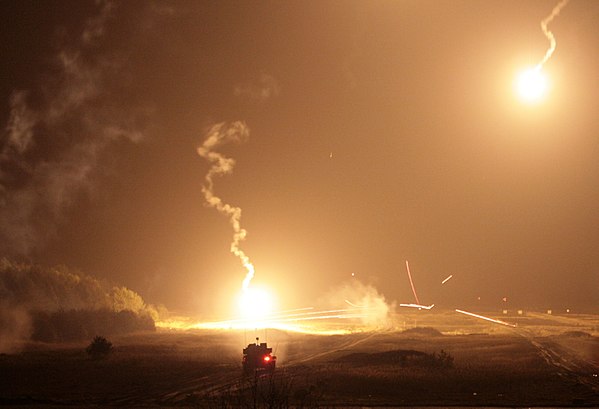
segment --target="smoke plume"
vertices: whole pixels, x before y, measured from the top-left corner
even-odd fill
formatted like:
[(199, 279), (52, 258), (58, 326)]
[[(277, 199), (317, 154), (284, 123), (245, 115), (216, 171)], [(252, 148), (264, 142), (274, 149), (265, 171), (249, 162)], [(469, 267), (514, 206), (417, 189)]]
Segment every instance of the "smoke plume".
[(537, 66), (538, 69), (542, 68), (542, 67), (548, 60), (551, 56), (555, 50), (556, 46), (556, 41), (554, 36), (552, 32), (548, 29), (548, 25), (554, 18), (558, 16), (562, 9), (568, 4), (569, 0), (561, 0), (553, 9), (550, 15), (545, 18), (541, 23), (541, 28), (543, 32), (549, 41), (550, 42), (550, 46), (541, 62)]
[(394, 304), (388, 304), (384, 296), (377, 291), (373, 286), (364, 284), (357, 280), (353, 280), (339, 288), (336, 288), (330, 291), (325, 298), (328, 307), (333, 308), (346, 308), (348, 305), (354, 308), (364, 316), (361, 319), (364, 325), (379, 327), (390, 325), (390, 319), (389, 314), (394, 308)]
[(244, 142), (249, 136), (249, 130), (246, 124), (240, 121), (237, 121), (230, 124), (223, 123), (215, 124), (210, 128), (204, 141), (197, 151), (199, 155), (209, 161), (212, 165), (205, 177), (205, 184), (201, 187), (206, 201), (209, 206), (216, 208), (218, 212), (228, 217), (234, 232), (230, 249), (233, 254), (239, 258), (243, 266), (247, 272), (242, 285), (243, 290), (247, 290), (251, 281), (254, 276), (255, 270), (247, 255), (239, 248), (240, 242), (244, 240), (247, 234), (246, 230), (240, 226), (241, 208), (224, 203), (222, 199), (214, 194), (214, 186), (213, 177), (232, 173), (236, 161), (213, 150), (217, 147), (228, 142)]
[(72, 41), (65, 37), (51, 59), (52, 67), (40, 75), (45, 79), (29, 90), (14, 89), (9, 101), (10, 110), (4, 131), (0, 136), (0, 252), (7, 255), (27, 256), (53, 235), (55, 227), (78, 193), (90, 186), (93, 174), (100, 164), (102, 152), (118, 139), (137, 143), (143, 137), (137, 123), (144, 114), (141, 109), (137, 112), (115, 96), (118, 89), (123, 89), (120, 59), (103, 51), (101, 44), (114, 7), (110, 1), (99, 1), (97, 15), (86, 21), (80, 34)]

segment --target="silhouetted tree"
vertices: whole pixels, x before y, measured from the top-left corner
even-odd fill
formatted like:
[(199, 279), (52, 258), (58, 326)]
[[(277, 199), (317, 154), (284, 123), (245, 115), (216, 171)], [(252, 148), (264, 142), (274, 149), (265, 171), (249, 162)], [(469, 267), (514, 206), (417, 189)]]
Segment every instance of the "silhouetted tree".
[(86, 347), (86, 352), (94, 359), (100, 359), (106, 357), (112, 350), (112, 343), (105, 338), (101, 336), (96, 336), (87, 348)]
[(106, 309), (92, 310), (60, 310), (53, 312), (46, 312), (40, 311), (32, 312), (32, 332), (31, 339), (36, 341), (49, 342), (76, 341), (89, 339), (92, 335), (101, 333), (109, 336), (125, 334), (138, 331), (155, 331), (155, 323), (149, 314), (140, 314), (127, 310), (117, 312)]

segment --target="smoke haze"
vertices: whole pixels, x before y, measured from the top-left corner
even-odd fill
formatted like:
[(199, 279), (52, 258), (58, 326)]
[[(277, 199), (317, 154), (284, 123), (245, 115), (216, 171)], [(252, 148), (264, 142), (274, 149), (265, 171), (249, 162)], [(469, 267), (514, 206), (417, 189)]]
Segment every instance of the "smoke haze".
[(331, 289), (323, 299), (327, 306), (334, 309), (342, 308), (347, 308), (348, 304), (355, 309), (356, 313), (365, 314), (360, 318), (363, 324), (370, 327), (385, 327), (391, 324), (391, 318), (389, 314), (395, 310), (395, 303), (388, 303), (383, 295), (373, 286), (364, 284), (358, 280), (355, 279), (339, 287)]
[(116, 101), (113, 92), (120, 87), (119, 69), (122, 64), (117, 56), (103, 53), (94, 53), (99, 49), (114, 6), (111, 1), (97, 1), (98, 14), (86, 21), (80, 34), (72, 41), (65, 37), (53, 56), (46, 81), (34, 90), (17, 89), (12, 91), (9, 115), (0, 143), (0, 252), (6, 255), (27, 256), (47, 242), (53, 235), (58, 224), (79, 193), (90, 190), (94, 171), (98, 169), (103, 151), (118, 139), (136, 143), (144, 137), (138, 125), (143, 112), (130, 108), (123, 109), (122, 104)]
[(139, 294), (125, 287), (112, 286), (80, 272), (74, 272), (62, 266), (50, 268), (34, 265), (17, 263), (1, 258), (0, 266), (0, 352), (10, 350), (15, 344), (28, 338), (31, 331), (31, 313), (42, 311), (48, 313), (59, 311), (78, 310), (107, 310), (116, 312), (129, 311), (139, 315), (146, 315), (156, 319), (157, 315), (155, 308), (146, 304)]

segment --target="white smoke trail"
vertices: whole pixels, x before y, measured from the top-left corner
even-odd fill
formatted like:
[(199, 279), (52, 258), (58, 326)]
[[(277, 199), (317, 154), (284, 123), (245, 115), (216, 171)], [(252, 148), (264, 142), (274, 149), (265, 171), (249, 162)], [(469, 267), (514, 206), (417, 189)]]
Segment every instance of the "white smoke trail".
[(240, 221), (242, 209), (223, 202), (221, 198), (215, 195), (213, 191), (214, 184), (213, 180), (214, 176), (227, 174), (231, 174), (236, 161), (213, 150), (220, 145), (231, 141), (236, 142), (244, 142), (249, 136), (249, 130), (246, 124), (240, 121), (237, 121), (230, 124), (222, 123), (213, 125), (209, 130), (203, 143), (197, 150), (199, 155), (213, 164), (205, 177), (205, 183), (202, 187), (202, 191), (208, 205), (217, 209), (217, 211), (227, 216), (234, 230), (233, 240), (230, 248), (231, 252), (240, 259), (247, 273), (243, 281), (242, 288), (245, 292), (254, 276), (255, 271), (254, 267), (247, 256), (239, 247), (240, 242), (245, 239), (247, 233), (245, 229), (241, 228)]
[(550, 42), (550, 46), (541, 62), (536, 66), (536, 70), (540, 70), (545, 63), (546, 63), (551, 56), (555, 50), (556, 46), (556, 41), (554, 36), (552, 32), (548, 29), (548, 25), (554, 18), (558, 16), (562, 9), (568, 4), (569, 0), (561, 0), (553, 9), (549, 16), (548, 16), (543, 20), (541, 22), (541, 28), (543, 32), (549, 41)]

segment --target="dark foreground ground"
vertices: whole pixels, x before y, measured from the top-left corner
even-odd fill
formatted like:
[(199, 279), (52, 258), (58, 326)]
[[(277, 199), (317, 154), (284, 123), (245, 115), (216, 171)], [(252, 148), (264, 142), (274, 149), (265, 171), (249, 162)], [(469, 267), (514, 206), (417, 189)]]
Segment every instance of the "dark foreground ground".
[(241, 378), (240, 351), (256, 334), (230, 331), (163, 331), (111, 339), (115, 349), (106, 359), (91, 360), (84, 351), (87, 344), (60, 345), (48, 344), (28, 344), (18, 353), (0, 355), (0, 405), (15, 407), (219, 407), (276, 407), (405, 406), (526, 406), (561, 407), (566, 406), (599, 407), (599, 320), (594, 316), (547, 316), (536, 314), (511, 318), (520, 325), (514, 329), (448, 313), (415, 311), (396, 319), (397, 325), (375, 331), (361, 331), (345, 335), (323, 336), (274, 331), (260, 334), (276, 351), (279, 361), (275, 376)]

